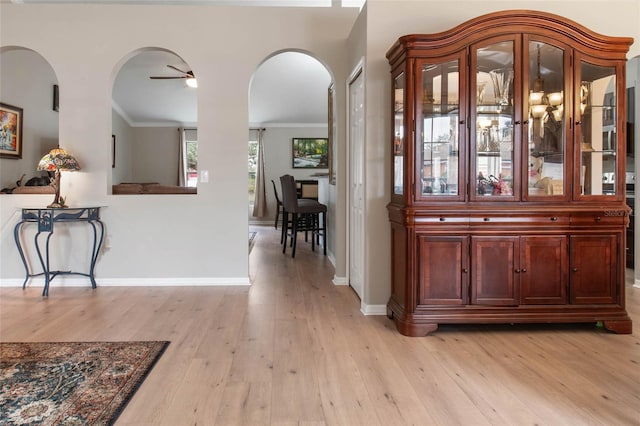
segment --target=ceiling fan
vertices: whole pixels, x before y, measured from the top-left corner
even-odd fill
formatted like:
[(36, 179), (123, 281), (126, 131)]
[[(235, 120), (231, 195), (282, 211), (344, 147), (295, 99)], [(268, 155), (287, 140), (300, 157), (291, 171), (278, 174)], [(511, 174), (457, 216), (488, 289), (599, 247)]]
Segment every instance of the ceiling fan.
[(191, 70), (187, 71), (184, 71), (172, 65), (166, 65), (170, 68), (179, 72), (184, 75), (178, 76), (150, 76), (149, 79), (186, 79), (186, 84), (191, 87), (197, 87), (197, 81), (194, 74)]

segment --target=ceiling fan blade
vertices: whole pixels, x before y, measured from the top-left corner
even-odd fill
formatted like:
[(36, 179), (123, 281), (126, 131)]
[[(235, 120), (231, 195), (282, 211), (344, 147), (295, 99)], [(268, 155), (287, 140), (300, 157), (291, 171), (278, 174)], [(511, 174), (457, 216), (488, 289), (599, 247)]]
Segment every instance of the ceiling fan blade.
[(190, 77), (184, 76), (151, 76), (148, 78), (153, 79), (185, 79)]
[(168, 67), (182, 73), (186, 75), (189, 75), (190, 73), (190, 71), (184, 71), (172, 65), (167, 65), (167, 67)]

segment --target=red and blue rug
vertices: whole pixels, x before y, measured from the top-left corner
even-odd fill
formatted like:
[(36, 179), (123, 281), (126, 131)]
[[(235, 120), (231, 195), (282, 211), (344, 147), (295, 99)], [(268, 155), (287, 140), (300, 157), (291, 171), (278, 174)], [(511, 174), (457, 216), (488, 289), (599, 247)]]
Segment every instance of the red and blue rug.
[(113, 424), (128, 402), (166, 348), (169, 342), (157, 341), (140, 341), (136, 342), (76, 342), (0, 343), (0, 425), (102, 425)]

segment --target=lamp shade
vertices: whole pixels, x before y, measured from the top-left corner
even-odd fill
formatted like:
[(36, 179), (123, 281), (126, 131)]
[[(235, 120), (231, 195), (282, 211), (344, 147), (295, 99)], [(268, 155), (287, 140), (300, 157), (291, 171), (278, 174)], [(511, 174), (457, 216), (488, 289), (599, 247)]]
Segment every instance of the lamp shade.
[(36, 169), (40, 171), (55, 172), (54, 178), (50, 181), (55, 190), (55, 197), (53, 202), (46, 207), (51, 208), (62, 208), (66, 207), (64, 199), (60, 197), (60, 187), (61, 171), (73, 171), (80, 170), (80, 166), (75, 158), (63, 149), (59, 148), (55, 148), (41, 158)]
[(37, 171), (51, 171), (64, 170), (71, 171), (80, 170), (80, 167), (76, 159), (61, 148), (55, 148), (41, 158), (37, 167)]

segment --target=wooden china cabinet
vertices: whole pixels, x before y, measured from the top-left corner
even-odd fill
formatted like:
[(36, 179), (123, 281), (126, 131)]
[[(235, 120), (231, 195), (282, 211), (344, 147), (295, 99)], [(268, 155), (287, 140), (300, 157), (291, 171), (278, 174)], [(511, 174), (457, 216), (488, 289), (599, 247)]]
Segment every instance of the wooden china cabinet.
[(387, 53), (392, 76), (392, 197), (388, 206), (392, 246), (392, 293), (387, 309), (402, 334), (419, 337), (437, 329), (439, 323), (553, 323), (602, 322), (607, 329), (619, 333), (632, 333), (632, 323), (625, 309), (624, 273), (625, 233), (630, 214), (625, 202), (625, 57), (633, 39), (600, 35), (574, 22), (549, 13), (516, 10), (483, 15), (442, 33), (402, 36)]

